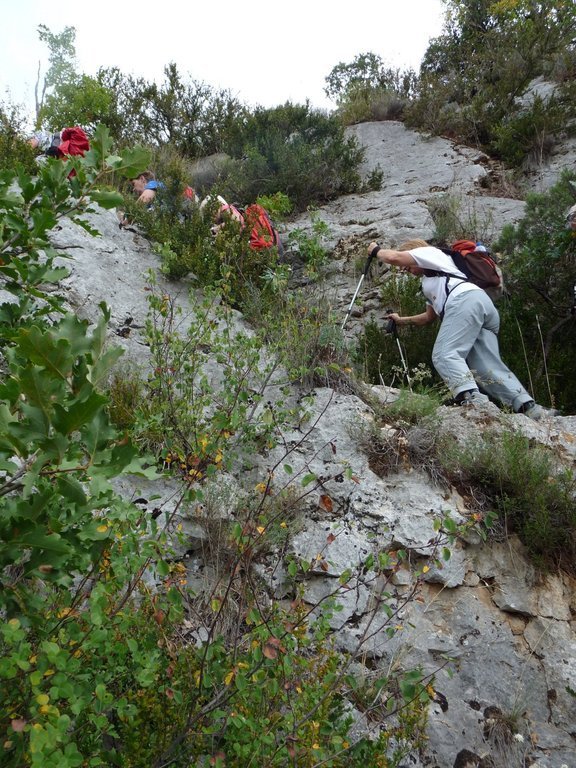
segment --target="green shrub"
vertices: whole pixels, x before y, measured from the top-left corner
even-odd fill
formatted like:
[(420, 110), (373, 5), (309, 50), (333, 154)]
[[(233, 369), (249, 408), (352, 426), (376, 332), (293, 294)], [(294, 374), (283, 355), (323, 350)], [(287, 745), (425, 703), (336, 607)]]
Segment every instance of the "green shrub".
[(127, 215), (140, 226), (148, 238), (153, 241), (155, 249), (160, 258), (162, 272), (169, 278), (176, 280), (188, 277), (200, 287), (218, 287), (232, 306), (239, 309), (243, 308), (254, 286), (265, 290), (266, 282), (264, 277), (268, 270), (274, 269), (278, 256), (278, 248), (252, 249), (249, 245), (250, 230), (241, 227), (234, 219), (228, 218), (216, 236), (211, 233), (219, 203), (215, 200), (201, 209), (198, 205), (189, 203), (181, 194), (181, 185), (177, 180), (166, 178), (167, 189), (158, 192), (153, 209), (147, 209), (133, 200), (127, 199), (124, 204)]
[(413, 425), (418, 424), (428, 417), (433, 415), (446, 398), (447, 393), (441, 388), (435, 390), (431, 388), (426, 392), (416, 392), (405, 389), (402, 389), (398, 398), (386, 407), (386, 417)]
[(5, 172), (15, 170), (18, 165), (22, 165), (28, 173), (34, 173), (36, 168), (34, 160), (37, 152), (30, 147), (25, 138), (25, 119), (18, 108), (10, 104), (0, 102), (0, 169)]
[(573, 265), (576, 252), (576, 239), (565, 225), (565, 214), (574, 201), (575, 173), (565, 171), (557, 184), (544, 194), (532, 194), (527, 197), (525, 216), (517, 225), (506, 227), (494, 247), (502, 253), (508, 297), (498, 305), (501, 316), (500, 343), (504, 359), (523, 381), (530, 382), (535, 398), (546, 404), (552, 402), (571, 413), (576, 407), (576, 397), (572, 381), (572, 373), (576, 364), (576, 347), (573, 333), (567, 332), (574, 326), (574, 317), (571, 313), (574, 278)]
[(255, 202), (263, 207), (264, 207), (273, 221), (283, 220), (290, 214), (293, 209), (293, 203), (287, 195), (281, 192), (277, 192), (272, 195), (259, 195)]
[(302, 211), (312, 204), (317, 204), (360, 189), (361, 184), (358, 170), (363, 154), (355, 139), (345, 137), (343, 127), (337, 118), (313, 109), (308, 105), (287, 104), (271, 109), (258, 108), (241, 124), (237, 124), (235, 134), (229, 137), (222, 148), (234, 158), (229, 165), (227, 175), (219, 190), (226, 199), (242, 201), (245, 205), (262, 195), (273, 195), (279, 191), (289, 196), (297, 211)]
[(570, 469), (560, 470), (552, 451), (544, 446), (535, 446), (528, 437), (510, 432), (503, 432), (497, 435), (484, 435), (483, 441), (467, 445), (444, 445), (438, 453), (438, 458), (447, 476), (481, 488), (483, 493), (488, 495), (502, 521), (505, 530), (517, 533), (538, 565), (544, 568), (561, 568), (573, 574), (576, 552), (576, 482)]
[(108, 409), (111, 421), (117, 429), (129, 431), (135, 427), (136, 409), (140, 404), (143, 396), (143, 384), (141, 378), (128, 368), (117, 367), (112, 375), (108, 390)]
[(312, 223), (312, 230), (311, 234), (301, 229), (294, 229), (289, 233), (288, 240), (288, 246), (290, 251), (295, 251), (305, 266), (305, 272), (309, 279), (313, 280), (317, 280), (320, 276), (322, 269), (326, 262), (328, 257), (328, 251), (324, 243), (325, 239), (329, 232), (329, 226), (312, 210), (310, 216)]
[(539, 167), (551, 153), (557, 140), (558, 126), (566, 124), (570, 119), (570, 115), (566, 105), (561, 100), (553, 97), (545, 101), (537, 95), (528, 109), (522, 109), (517, 113), (504, 117), (500, 123), (494, 127), (494, 137), (491, 143), (492, 153), (506, 162), (513, 167), (519, 167), (528, 160)]
[[(393, 335), (386, 332), (385, 327), (386, 323), (383, 319), (381, 324), (373, 321), (367, 323), (363, 334), (359, 337), (354, 355), (355, 364), (364, 380), (373, 383), (394, 386), (408, 383), (396, 340)], [(420, 290), (420, 281), (395, 272), (384, 280), (381, 289), (382, 317), (388, 308), (402, 315), (413, 315), (423, 311), (424, 303)], [(434, 324), (429, 326), (419, 327), (403, 326), (398, 329), (398, 336), (410, 375), (414, 377), (416, 371), (422, 364), (428, 365), (438, 327)], [(432, 372), (432, 378), (426, 385), (434, 385), (440, 381), (436, 373)]]
[(257, 325), (266, 344), (276, 351), (282, 364), (287, 370), (289, 379), (294, 382), (300, 382), (307, 386), (331, 386), (337, 389), (354, 390), (355, 386), (349, 351), (345, 343), (329, 298), (323, 295), (321, 286), (318, 293), (305, 290), (279, 291), (263, 301), (261, 293), (255, 292), (251, 304), (246, 307), (247, 318)]

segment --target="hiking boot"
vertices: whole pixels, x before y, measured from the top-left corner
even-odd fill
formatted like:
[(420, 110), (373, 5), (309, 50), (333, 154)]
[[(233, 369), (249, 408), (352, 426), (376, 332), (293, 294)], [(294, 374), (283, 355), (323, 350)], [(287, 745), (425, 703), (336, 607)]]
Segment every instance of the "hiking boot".
[(523, 406), (520, 412), (535, 421), (540, 421), (544, 419), (552, 418), (561, 414), (557, 409), (547, 409), (531, 400)]
[(477, 389), (472, 389), (458, 394), (456, 399), (459, 405), (464, 406), (472, 406), (485, 405), (490, 402), (489, 398)]

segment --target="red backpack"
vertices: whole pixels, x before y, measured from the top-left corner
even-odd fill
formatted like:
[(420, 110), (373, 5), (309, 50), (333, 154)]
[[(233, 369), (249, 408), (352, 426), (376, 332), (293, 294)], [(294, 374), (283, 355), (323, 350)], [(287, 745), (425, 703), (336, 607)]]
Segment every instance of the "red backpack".
[(500, 299), (504, 292), (502, 271), (490, 256), (485, 247), (472, 241), (460, 240), (452, 244), (451, 249), (441, 249), (446, 253), (451, 256), (457, 268), (464, 273), (469, 281), (484, 289), (493, 301)]
[(83, 155), (90, 149), (89, 141), (84, 131), (81, 127), (77, 127), (65, 128), (61, 134), (61, 139), (57, 149), (59, 157)]
[(244, 209), (225, 203), (220, 208), (218, 214), (219, 218), (226, 211), (239, 222), (242, 228), (248, 227), (250, 232), (249, 245), (250, 248), (256, 250), (264, 249), (276, 246), (281, 254), (282, 250), (282, 245), (277, 231), (273, 226), (269, 216), (265, 209), (260, 205), (255, 203), (248, 206)]
[(273, 226), (269, 216), (265, 209), (258, 204), (255, 203), (248, 206), (244, 212), (245, 223), (250, 229), (250, 248), (258, 250), (275, 246), (280, 248), (280, 241), (278, 233)]

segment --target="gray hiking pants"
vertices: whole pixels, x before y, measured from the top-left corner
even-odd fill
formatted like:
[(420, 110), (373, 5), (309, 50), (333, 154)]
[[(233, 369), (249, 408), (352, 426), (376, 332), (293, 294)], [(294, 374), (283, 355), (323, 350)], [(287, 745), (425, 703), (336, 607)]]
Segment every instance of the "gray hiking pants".
[(434, 367), (450, 389), (454, 396), (477, 385), (484, 393), (510, 407), (517, 412), (523, 404), (533, 399), (515, 376), (501, 360), (497, 336), (500, 320), (498, 312), (492, 301), (483, 290), (471, 290), (449, 298), (439, 332), (433, 349), (432, 360)]

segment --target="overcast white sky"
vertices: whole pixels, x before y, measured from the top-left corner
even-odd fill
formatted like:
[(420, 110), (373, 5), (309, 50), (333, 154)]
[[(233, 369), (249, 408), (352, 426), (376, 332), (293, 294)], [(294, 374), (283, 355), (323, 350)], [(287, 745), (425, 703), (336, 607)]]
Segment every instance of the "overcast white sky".
[(47, 47), (38, 41), (37, 26), (44, 23), (55, 34), (67, 26), (76, 27), (76, 48), (79, 71), (94, 75), (100, 66), (118, 66), (121, 71), (161, 82), (164, 66), (173, 60), (182, 74), (229, 91), (249, 105), (276, 106), (288, 100), (301, 104), (308, 98), (314, 107), (333, 108), (323, 92), (325, 78), (338, 62), (350, 63), (357, 54), (370, 51), (380, 55), (387, 66), (418, 67), (429, 40), (440, 33), (443, 19), (443, 0), (354, 0), (340, 3), (333, 0), (292, 0), (288, 3), (228, 0), (139, 0), (100, 0), (95, 3), (84, 3), (79, 0), (59, 0), (54, 5), (42, 0), (2, 0), (2, 21), (0, 27), (0, 97), (32, 107), (38, 63), (47, 64)]

